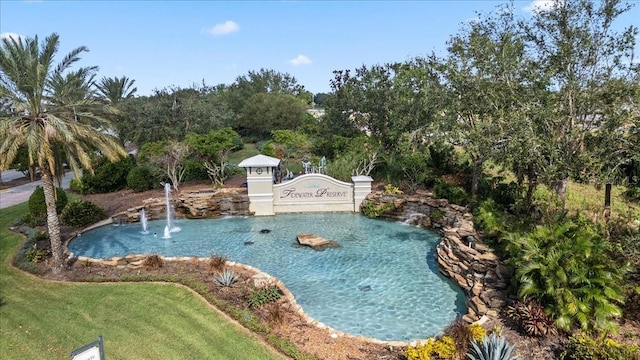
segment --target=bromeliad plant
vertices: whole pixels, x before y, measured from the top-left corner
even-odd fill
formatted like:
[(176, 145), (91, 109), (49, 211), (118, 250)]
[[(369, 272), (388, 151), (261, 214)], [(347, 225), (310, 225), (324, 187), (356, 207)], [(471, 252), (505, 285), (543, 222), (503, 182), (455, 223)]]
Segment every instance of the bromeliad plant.
[(517, 301), (515, 303), (507, 308), (507, 316), (514, 320), (528, 336), (540, 337), (548, 335), (557, 335), (557, 330), (553, 324), (553, 320), (547, 315), (543, 307), (538, 303), (534, 301), (525, 302)]
[(518, 284), (518, 295), (525, 300), (534, 299), (545, 306), (545, 310), (555, 321), (555, 325), (560, 329), (567, 331), (576, 325), (585, 330), (609, 331), (617, 329), (614, 319), (623, 315), (620, 306), (624, 300), (624, 293), (622, 287), (624, 276), (630, 269), (629, 264), (621, 264), (612, 256), (610, 243), (596, 232), (587, 222), (578, 220), (568, 220), (548, 226), (540, 226), (533, 231), (523, 236), (511, 237), (509, 246), (512, 257), (510, 261), (516, 270), (515, 278)]

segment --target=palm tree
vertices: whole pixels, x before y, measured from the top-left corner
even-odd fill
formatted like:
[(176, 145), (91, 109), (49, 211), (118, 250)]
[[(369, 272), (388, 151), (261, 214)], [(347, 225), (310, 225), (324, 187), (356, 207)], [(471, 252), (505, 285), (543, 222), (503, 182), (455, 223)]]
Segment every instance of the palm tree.
[(55, 193), (53, 179), (64, 160), (79, 178), (82, 168), (92, 171), (90, 155), (98, 152), (113, 162), (127, 153), (108, 132), (111, 127), (105, 115), (115, 114), (115, 110), (99, 102), (88, 90), (96, 67), (82, 68), (74, 72), (64, 73), (80, 59), (79, 54), (88, 50), (84, 46), (71, 50), (54, 68), (54, 58), (59, 46), (59, 36), (54, 33), (39, 44), (38, 38), (14, 39), (4, 38), (0, 47), (0, 98), (9, 98), (12, 110), (9, 116), (0, 118), (0, 170), (6, 170), (13, 160), (21, 146), (27, 147), (29, 162), (38, 166), (42, 175), (42, 182), (47, 208), (47, 225), (53, 257), (53, 270), (58, 271), (64, 263), (64, 251), (61, 240), (59, 219), (55, 209)]
[(103, 77), (96, 85), (96, 87), (102, 97), (106, 98), (110, 103), (115, 104), (125, 99), (132, 98), (137, 91), (137, 87), (133, 87), (135, 81), (124, 76), (121, 78), (116, 77), (112, 78)]
[(538, 227), (530, 233), (515, 240), (522, 250), (511, 260), (516, 268), (516, 279), (519, 284), (518, 295), (523, 299), (532, 298), (544, 304), (546, 312), (553, 317), (558, 328), (568, 331), (576, 324), (584, 330), (612, 331), (616, 326), (614, 319), (623, 315), (620, 306), (624, 300), (624, 293), (622, 287), (624, 276), (630, 269), (629, 264), (620, 262), (611, 255), (610, 246), (604, 238), (586, 224), (571, 221)]

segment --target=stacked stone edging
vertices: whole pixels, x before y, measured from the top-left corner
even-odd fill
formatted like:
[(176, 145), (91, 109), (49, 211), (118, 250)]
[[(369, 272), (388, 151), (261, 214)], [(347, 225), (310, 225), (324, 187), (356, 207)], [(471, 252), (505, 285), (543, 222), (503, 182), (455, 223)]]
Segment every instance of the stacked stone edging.
[(464, 207), (449, 203), (446, 199), (433, 199), (430, 194), (414, 195), (392, 194), (376, 191), (367, 196), (363, 205), (368, 202), (377, 209), (382, 209), (380, 218), (408, 223), (415, 226), (429, 228), (439, 233), (442, 238), (436, 249), (440, 272), (458, 284), (466, 294), (468, 311), (462, 318), (469, 322), (479, 321), (483, 316), (497, 317), (499, 309), (505, 304), (507, 283), (507, 269), (492, 250), (481, 241), (481, 237), (474, 228), (473, 215)]

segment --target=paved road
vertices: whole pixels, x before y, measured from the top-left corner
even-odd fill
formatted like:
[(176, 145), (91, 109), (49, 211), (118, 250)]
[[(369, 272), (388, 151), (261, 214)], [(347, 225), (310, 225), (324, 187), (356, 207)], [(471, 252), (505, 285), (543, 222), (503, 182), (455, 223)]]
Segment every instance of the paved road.
[[(0, 209), (4, 208), (27, 201), (30, 196), (38, 185), (41, 185), (41, 180), (32, 182), (0, 191)], [(62, 180), (62, 188), (68, 190), (71, 179), (73, 179), (73, 172), (69, 171), (65, 175)], [(15, 172), (4, 172), (0, 175), (4, 181), (21, 177), (16, 175)]]

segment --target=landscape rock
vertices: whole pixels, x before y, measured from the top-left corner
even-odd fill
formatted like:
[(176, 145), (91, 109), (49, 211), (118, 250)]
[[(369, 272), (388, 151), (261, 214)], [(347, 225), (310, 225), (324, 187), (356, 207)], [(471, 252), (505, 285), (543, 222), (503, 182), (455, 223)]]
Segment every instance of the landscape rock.
[(462, 318), (469, 322), (473, 322), (482, 318), (497, 317), (500, 309), (506, 302), (506, 288), (508, 271), (491, 248), (482, 242), (482, 236), (474, 229), (473, 216), (466, 207), (450, 204), (446, 199), (434, 199), (427, 195), (413, 196), (400, 194), (392, 195), (378, 191), (370, 193), (365, 200), (371, 202), (378, 208), (389, 209), (380, 215), (381, 218), (429, 228), (438, 233), (442, 238), (436, 249), (436, 257), (440, 272), (457, 283), (467, 296), (467, 313)]
[(298, 243), (312, 248), (316, 250), (320, 250), (329, 247), (339, 247), (339, 244), (335, 241), (326, 239), (316, 235), (310, 234), (298, 234), (297, 237)]

